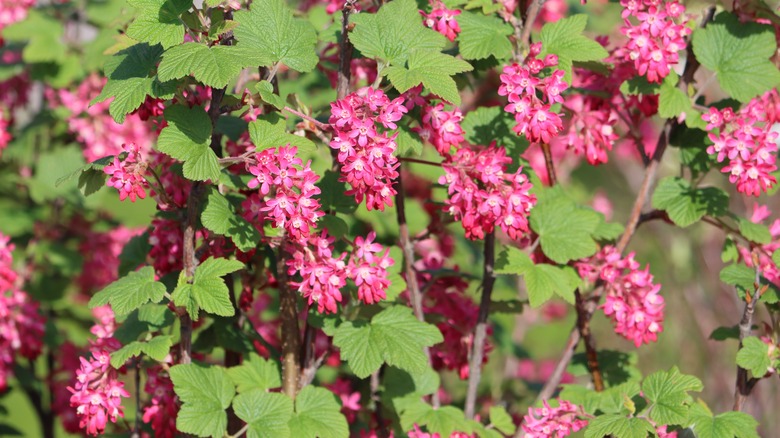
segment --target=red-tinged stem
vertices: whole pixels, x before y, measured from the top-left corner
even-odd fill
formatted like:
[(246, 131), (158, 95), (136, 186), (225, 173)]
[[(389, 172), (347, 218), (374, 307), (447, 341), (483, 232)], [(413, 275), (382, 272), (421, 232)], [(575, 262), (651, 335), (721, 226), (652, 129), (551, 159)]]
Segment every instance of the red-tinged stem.
[(546, 169), (548, 176), (550, 186), (555, 186), (557, 183), (557, 177), (552, 157), (551, 148), (548, 143), (542, 143), (541, 146), (544, 156)]
[(399, 161), (412, 163), (423, 164), (437, 167), (441, 167), (442, 163), (419, 159), (406, 157), (398, 157)]
[(289, 107), (284, 107), (284, 111), (290, 112), (291, 113), (311, 123), (315, 126), (322, 131), (329, 131), (332, 129), (330, 125), (319, 121), (310, 116)]
[(530, 38), (533, 25), (538, 15), (541, 10), (545, 0), (531, 0), (531, 3), (528, 7), (525, 18), (522, 31), (521, 38), (522, 47), (530, 47)]
[(297, 303), (297, 295), (295, 291), (289, 289), (288, 285), (287, 270), (284, 254), (284, 241), (279, 248), (279, 255), (277, 265), (277, 274), (279, 286), (282, 347), (282, 391), (291, 398), (295, 398), (298, 390), (300, 373), (300, 336)]
[(582, 295), (578, 289), (575, 293), (577, 317), (577, 328), (581, 338), (585, 344), (586, 352), (587, 366), (590, 373), (594, 388), (598, 392), (603, 391), (604, 387), (603, 379), (599, 364), (597, 352), (590, 328), (590, 320), (592, 313), (588, 312)]
[(339, 43), (339, 68), (337, 78), (337, 99), (341, 101), (349, 92), (351, 76), (351, 66), (353, 47), (349, 38), (350, 27), (349, 22), (349, 17), (354, 10), (356, 0), (346, 0), (342, 9), (342, 27), (341, 40)]
[(482, 365), (484, 357), (484, 347), (487, 336), (487, 328), (491, 296), (495, 279), (494, 273), (495, 251), (495, 233), (491, 232), (485, 236), (484, 251), (484, 264), (482, 286), (482, 292), (479, 309), (477, 326), (475, 328), (472, 348), (470, 356), (468, 386), (465, 405), (465, 415), (468, 420), (474, 419), (478, 387), (481, 379)]
[[(739, 325), (739, 349), (742, 349), (744, 339), (750, 336), (752, 332), (752, 323), (755, 305), (760, 297), (761, 291), (760, 279), (761, 279), (757, 255), (754, 254), (754, 266), (756, 266), (755, 274), (754, 287), (755, 292), (751, 295), (751, 291), (746, 291), (745, 298), (746, 303), (743, 312)], [(737, 375), (735, 385), (735, 391), (733, 409), (735, 411), (741, 411), (746, 401), (759, 379), (755, 377), (750, 378), (747, 370), (741, 366), (737, 366)]]

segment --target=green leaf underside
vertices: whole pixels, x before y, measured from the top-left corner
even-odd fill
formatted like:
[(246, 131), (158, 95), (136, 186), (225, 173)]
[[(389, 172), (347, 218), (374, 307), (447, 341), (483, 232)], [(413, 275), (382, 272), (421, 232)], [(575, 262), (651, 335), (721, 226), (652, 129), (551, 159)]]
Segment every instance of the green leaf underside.
[(714, 216), (720, 216), (726, 214), (728, 209), (728, 194), (722, 190), (714, 187), (698, 188), (692, 188), (687, 180), (676, 177), (667, 177), (660, 181), (652, 197), (652, 204), (654, 208), (665, 210), (675, 224), (682, 227), (686, 227), (698, 221), (705, 215)]
[(780, 84), (780, 72), (770, 60), (777, 48), (774, 32), (771, 26), (754, 23), (740, 23), (736, 16), (727, 12), (722, 12), (705, 28), (700, 28), (693, 32), (692, 41), (694, 54), (700, 63), (716, 74), (721, 87), (733, 97), (741, 102), (746, 102)]
[(154, 267), (146, 266), (137, 271), (129, 273), (125, 276), (114, 282), (93, 296), (89, 303), (90, 308), (110, 304), (114, 313), (120, 316), (128, 314), (148, 302), (156, 303), (161, 301), (165, 295), (166, 289), (162, 283), (155, 281)]
[(175, 365), (169, 371), (171, 379), (174, 385), (174, 390), (182, 404), (176, 420), (177, 429), (181, 432), (193, 434), (202, 437), (210, 436), (215, 437), (221, 437), (227, 429), (227, 415), (225, 411), (230, 405), (235, 394), (235, 390), (232, 382), (224, 368), (214, 366), (206, 367), (196, 364)]
[(234, 36), (238, 42), (237, 46), (242, 49), (251, 65), (270, 66), (276, 63), (281, 63), (295, 70), (302, 72), (307, 72), (313, 70), (319, 60), (315, 47), (317, 41), (316, 32), (313, 26), (306, 20), (294, 18), (293, 13), (284, 0), (262, 0), (253, 2), (249, 11), (236, 11), (234, 18), (239, 25), (234, 31)]
[(384, 363), (415, 373), (424, 371), (428, 366), (428, 361), (422, 349), (442, 341), (442, 336), (435, 326), (418, 321), (406, 306), (392, 306), (374, 316), (370, 322), (363, 320), (343, 322), (337, 329), (333, 340), (334, 344), (340, 348), (342, 357), (358, 377), (363, 378), (367, 377)]

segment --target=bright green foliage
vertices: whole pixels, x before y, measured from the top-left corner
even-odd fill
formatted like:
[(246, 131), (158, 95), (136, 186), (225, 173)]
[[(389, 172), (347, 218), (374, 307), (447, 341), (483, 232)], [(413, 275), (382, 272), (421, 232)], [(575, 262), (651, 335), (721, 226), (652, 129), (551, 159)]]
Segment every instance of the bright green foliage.
[(176, 159), (184, 162), (183, 173), (186, 178), (200, 181), (211, 180), (215, 181), (219, 180), (220, 166), (216, 154), (210, 147), (212, 128), (210, 119), (203, 108), (199, 107), (190, 108), (175, 104), (164, 111), (165, 118), (169, 125), (160, 133), (157, 144), (160, 151)]
[(766, 373), (768, 368), (772, 366), (772, 360), (769, 355), (769, 346), (763, 342), (758, 338), (754, 336), (746, 337), (742, 342), (742, 346), (738, 352), (736, 359), (737, 365), (750, 371), (754, 377), (759, 378), (763, 377)]
[(494, 272), (498, 274), (509, 274), (522, 275), (529, 271), (533, 266), (533, 262), (527, 254), (518, 248), (511, 246), (507, 246), (497, 255)]
[(277, 388), (281, 386), (280, 368), (278, 362), (271, 360), (267, 360), (253, 353), (243, 360), (243, 364), (228, 369), (228, 374), (235, 384), (237, 388), (237, 392), (242, 393), (257, 390), (263, 391), (270, 389)]
[(378, 369), (384, 363), (415, 373), (423, 372), (428, 366), (428, 360), (422, 349), (443, 341), (439, 331), (435, 326), (418, 321), (414, 316), (410, 308), (403, 306), (392, 306), (375, 315), (370, 322), (363, 320), (345, 321), (336, 329), (333, 340), (334, 345), (340, 348), (342, 359), (348, 362), (351, 369), (359, 378), (365, 378)]
[[(645, 76), (637, 76), (623, 82), (620, 87), (621, 93), (628, 95), (640, 95), (638, 94), (652, 95), (659, 94), (660, 90), (662, 84), (652, 83), (648, 82)], [(675, 73), (672, 71), (665, 81), (671, 77), (677, 77)]]
[(67, 175), (60, 177), (53, 186), (58, 187), (64, 183), (78, 176), (78, 187), (84, 196), (88, 196), (96, 192), (105, 185), (107, 175), (103, 171), (106, 165), (111, 164), (115, 157), (113, 156), (107, 156), (94, 161), (83, 166)]
[(424, 426), (429, 433), (437, 433), (441, 436), (450, 436), (453, 432), (458, 431), (469, 433), (471, 432), (471, 425), (466, 421), (463, 411), (453, 406), (444, 406), (437, 409), (426, 403), (413, 395), (411, 395), (406, 398), (405, 402), (399, 410), (403, 430), (407, 431), (412, 429), (415, 423), (419, 426)]
[(347, 234), (348, 230), (348, 226), (346, 222), (342, 219), (334, 215), (326, 215), (318, 219), (318, 228), (323, 230), (327, 230), (329, 236), (333, 236), (337, 239), (339, 239)]
[(288, 424), (293, 415), (294, 408), (292, 399), (283, 394), (275, 393), (269, 393), (257, 390), (253, 390), (236, 396), (233, 402), (233, 409), (237, 416), (249, 425), (246, 437), (251, 438), (285, 438), (291, 436)]
[(269, 81), (263, 80), (258, 83), (255, 87), (256, 90), (260, 95), (263, 101), (270, 104), (279, 110), (281, 110), (286, 106), (285, 99), (280, 96), (273, 91), (273, 86)]
[(342, 438), (350, 435), (346, 419), (340, 412), (341, 406), (336, 396), (327, 389), (309, 385), (303, 388), (297, 395), (295, 399), (295, 413), (288, 423), (291, 436), (297, 438)]
[(592, 255), (597, 251), (598, 247), (592, 237), (603, 220), (599, 214), (590, 209), (579, 207), (560, 190), (553, 189), (546, 192), (541, 196), (536, 206), (531, 210), (530, 221), (531, 228), (539, 235), (540, 243), (543, 251), (549, 258), (558, 263), (564, 264), (571, 260), (581, 259)]
[(129, 4), (137, 9), (138, 16), (130, 25), (127, 30), (128, 36), (139, 41), (154, 44), (161, 44), (165, 49), (183, 43), (185, 31), (184, 23), (179, 16), (192, 7), (192, 0), (128, 0)]
[(111, 354), (111, 366), (117, 369), (121, 367), (130, 357), (138, 356), (143, 353), (147, 355), (154, 360), (162, 362), (169, 353), (172, 342), (171, 336), (165, 335), (160, 335), (153, 338), (146, 342), (134, 341), (126, 344), (120, 349)]
[(286, 125), (285, 121), (276, 115), (272, 115), (265, 118), (254, 121), (249, 124), (249, 132), (251, 140), (257, 147), (257, 151), (282, 146), (292, 145), (297, 147), (300, 152), (305, 152), (314, 151), (316, 147), (313, 142), (304, 137), (292, 134), (286, 132)]
[(681, 425), (686, 423), (688, 414), (689, 406), (694, 401), (688, 392), (693, 391), (700, 392), (703, 388), (702, 382), (694, 376), (681, 374), (677, 368), (673, 367), (669, 372), (661, 371), (652, 374), (645, 379), (642, 385), (643, 394), (650, 404), (650, 418), (658, 424)]
[(681, 227), (686, 227), (700, 220), (704, 215), (717, 216), (725, 215), (728, 208), (728, 194), (721, 189), (712, 187), (700, 188), (692, 188), (687, 180), (676, 177), (667, 177), (660, 181), (652, 197), (652, 204), (654, 208), (665, 210), (673, 222)]
[(155, 69), (163, 52), (161, 46), (139, 43), (117, 53), (106, 62), (104, 67), (106, 76), (108, 80), (100, 95), (92, 101), (99, 102), (114, 98), (109, 107), (109, 112), (117, 123), (123, 123), (127, 114), (136, 110), (145, 101), (147, 96), (168, 99), (173, 97), (173, 85), (160, 82), (156, 76), (150, 76), (150, 72)]
[(571, 84), (572, 65), (574, 61), (598, 61), (608, 56), (608, 52), (598, 43), (582, 34), (587, 24), (587, 15), (580, 14), (558, 20), (557, 22), (545, 24), (541, 32), (542, 51), (541, 55), (554, 54), (558, 56), (559, 63), (558, 67), (566, 72), (564, 79), (567, 83)]
[(201, 217), (201, 221), (204, 226), (215, 233), (222, 235), (229, 236), (239, 250), (246, 252), (256, 247), (260, 240), (260, 234), (254, 226), (241, 216), (235, 213), (234, 209), (228, 200), (216, 190), (212, 188), (209, 191)]
[[(749, 292), (752, 296), (756, 293), (754, 283), (756, 280), (756, 270), (741, 264), (736, 263), (727, 266), (720, 271), (720, 280), (735, 287), (740, 297), (744, 299), (745, 294)], [(780, 289), (770, 282), (765, 277), (761, 276), (758, 279), (760, 284), (769, 286), (768, 290), (760, 297), (761, 301), (771, 304), (776, 303), (780, 300)]]
[(661, 85), (659, 91), (659, 100), (658, 113), (661, 117), (668, 118), (676, 117), (683, 113), (689, 113), (692, 111), (691, 100), (683, 91), (678, 88), (674, 82), (664, 81)]
[(456, 105), (460, 104), (460, 97), (455, 83), (451, 76), (458, 73), (471, 70), (471, 66), (466, 62), (440, 52), (446, 43), (446, 38), (423, 25), (418, 10), (415, 0), (398, 0), (382, 6), (377, 14), (352, 14), (351, 21), (357, 25), (350, 36), (351, 43), (365, 56), (378, 59), (381, 67), (387, 67), (381, 72), (388, 75), (391, 82), (399, 91), (403, 92), (421, 83), (433, 93)]
[(182, 404), (176, 420), (177, 429), (181, 432), (188, 433), (201, 437), (222, 437), (227, 427), (227, 415), (225, 411), (230, 405), (235, 393), (233, 384), (224, 368), (216, 366), (207, 367), (195, 364), (174, 365), (169, 372), (175, 390)]
[(492, 406), (489, 411), (489, 417), (490, 423), (499, 431), (506, 435), (511, 435), (515, 432), (516, 428), (511, 416), (507, 412), (505, 408), (501, 406)]
[(585, 438), (601, 438), (607, 436), (612, 436), (624, 438), (647, 438), (648, 433), (654, 433), (655, 429), (651, 423), (645, 419), (641, 418), (628, 417), (620, 414), (609, 414), (599, 416), (590, 421), (585, 432)]
[(733, 97), (742, 102), (746, 102), (780, 84), (780, 70), (768, 59), (774, 55), (777, 47), (772, 26), (754, 23), (740, 23), (736, 16), (727, 12), (721, 12), (714, 21), (705, 27), (697, 29), (692, 36), (693, 50), (698, 61), (716, 74), (721, 87)]
[(464, 61), (442, 53), (436, 50), (412, 50), (409, 54), (406, 66), (393, 65), (384, 69), (391, 82), (399, 92), (404, 92), (421, 83), (433, 93), (445, 100), (456, 105), (460, 105), (460, 96), (456, 85), (451, 76), (463, 72), (472, 70), (471, 65)]
[(196, 42), (189, 42), (170, 48), (164, 52), (158, 71), (159, 78), (163, 81), (178, 79), (191, 75), (197, 80), (206, 85), (216, 88), (224, 88), (236, 77), (243, 68), (251, 65), (249, 60), (247, 51), (237, 47), (227, 46), (214, 46), (210, 47)]
[(732, 411), (714, 416), (702, 401), (700, 401), (691, 407), (689, 414), (690, 423), (689, 427), (693, 430), (697, 438), (760, 438), (756, 431), (758, 424), (755, 418), (748, 414), (741, 412)]
[[(636, 352), (625, 352), (614, 350), (601, 349), (597, 352), (597, 356), (601, 373), (606, 387), (609, 388), (633, 381), (639, 382), (642, 378), (642, 374), (638, 367), (638, 356)], [(587, 364), (587, 355), (583, 352), (574, 354), (570, 364), (567, 368), (567, 372), (575, 376), (585, 376), (589, 375), (589, 370)]]
[(245, 48), (244, 52), (253, 65), (270, 66), (277, 63), (281, 63), (297, 71), (308, 72), (316, 66), (318, 58), (315, 46), (317, 41), (315, 28), (306, 20), (295, 18), (284, 0), (261, 0), (252, 3), (250, 11), (240, 11), (235, 13), (235, 20), (240, 25), (234, 30), (234, 35), (238, 41), (238, 47)]
[(520, 161), (519, 155), (526, 149), (528, 144), (526, 139), (514, 133), (511, 128), (515, 125), (514, 117), (499, 106), (481, 107), (466, 114), (461, 126), (464, 131), (466, 140), (474, 144), (489, 146), (494, 140), (498, 146), (503, 146), (507, 148), (507, 154), (515, 161)]
[(150, 266), (146, 266), (141, 269), (130, 273), (114, 282), (93, 296), (89, 303), (90, 308), (110, 304), (114, 313), (119, 316), (126, 315), (150, 301), (156, 303), (161, 301), (165, 295), (166, 289), (162, 283), (155, 281), (154, 269)]
[(495, 16), (464, 11), (456, 18), (461, 30), (457, 38), (461, 55), (466, 59), (470, 60), (487, 58), (492, 56), (499, 60), (510, 58), (512, 51), (512, 46), (508, 38), (513, 32), (513, 28), (508, 24)]
[(422, 154), (423, 150), (423, 143), (417, 134), (412, 132), (407, 126), (399, 125), (397, 133), (396, 142), (398, 146), (396, 154), (399, 156), (418, 156)]
[(772, 242), (772, 236), (767, 226), (755, 223), (745, 218), (737, 217), (736, 219), (739, 230), (742, 235), (749, 240), (758, 244), (768, 244)]
[(113, 337), (124, 344), (129, 343), (138, 339), (140, 335), (161, 330), (162, 328), (170, 326), (174, 320), (174, 315), (166, 305), (160, 304), (145, 304), (138, 309), (130, 313), (114, 333)]
[(775, 265), (779, 267), (780, 267), (780, 250), (775, 250), (773, 254), (772, 255), (772, 259)]
[(221, 277), (241, 269), (244, 267), (243, 263), (235, 260), (209, 257), (196, 270), (191, 283), (187, 282), (183, 271), (180, 276), (178, 284), (172, 295), (174, 303), (178, 306), (185, 306), (193, 320), (198, 320), (198, 310), (202, 309), (210, 313), (222, 316), (231, 316), (236, 312), (229, 296), (230, 291)]
[(563, 385), (564, 389), (561, 393), (561, 398), (583, 407), (585, 412), (592, 413), (600, 412), (606, 414), (617, 414), (625, 416), (635, 412), (632, 399), (640, 393), (640, 387), (638, 381), (629, 381), (618, 385), (610, 387), (600, 392), (577, 385), (569, 384)]
[(580, 285), (581, 281), (578, 275), (574, 269), (570, 267), (562, 267), (546, 264), (538, 264), (533, 266), (529, 271), (525, 273), (524, 278), (530, 303), (532, 307), (537, 307), (543, 304), (551, 298), (555, 294), (562, 298), (571, 304), (575, 301), (574, 291)]

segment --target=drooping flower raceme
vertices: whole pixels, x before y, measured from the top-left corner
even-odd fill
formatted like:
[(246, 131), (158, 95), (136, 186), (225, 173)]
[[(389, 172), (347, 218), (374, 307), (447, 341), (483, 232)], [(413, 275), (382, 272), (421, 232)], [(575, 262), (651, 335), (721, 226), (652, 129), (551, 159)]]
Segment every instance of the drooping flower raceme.
[(624, 259), (614, 246), (606, 246), (598, 253), (589, 259), (575, 264), (581, 277), (591, 282), (598, 280), (606, 282), (606, 300), (600, 307), (608, 317), (612, 319), (616, 333), (631, 341), (638, 347), (645, 343), (654, 342), (663, 329), (664, 311), (665, 304), (664, 299), (660, 294), (660, 285), (653, 283), (653, 277), (649, 272), (649, 265), (642, 271), (632, 252)]
[(74, 387), (69, 389), (72, 393), (70, 401), (71, 406), (75, 407), (79, 418), (79, 425), (87, 434), (96, 436), (104, 432), (108, 421), (115, 423), (118, 418), (125, 417), (120, 399), (131, 396), (124, 388), (124, 383), (117, 379), (115, 370), (110, 366), (110, 352), (99, 348), (92, 348), (92, 355), (89, 359), (81, 357), (81, 366), (77, 372), (77, 377)]
[(458, 147), (465, 141), (464, 132), (461, 126), (463, 119), (463, 115), (459, 109), (446, 110), (443, 103), (434, 104), (432, 103), (427, 103), (422, 106), (422, 119), (420, 127), (416, 127), (412, 129), (415, 132), (424, 140), (434, 146), (440, 154), (449, 154), (452, 147)]
[[(396, 124), (407, 111), (402, 97), (391, 100), (381, 90), (365, 87), (331, 104), (331, 114), (329, 121), (334, 130), (334, 134), (329, 146), (338, 151), (337, 158), (341, 166), (341, 181), (346, 182), (352, 187), (345, 194), (355, 196), (356, 202), (361, 203), (365, 197), (367, 210), (377, 209), (383, 211), (386, 206), (392, 206), (393, 196), (397, 193), (392, 186), (397, 176), (398, 161), (394, 154), (397, 148), (395, 140), (397, 134), (389, 135), (389, 130), (398, 129)], [(386, 129), (383, 133), (378, 130), (380, 125)]]
[(355, 239), (355, 250), (347, 267), (347, 273), (354, 281), (358, 288), (358, 298), (366, 304), (374, 304), (386, 298), (385, 292), (390, 285), (388, 277), (387, 268), (395, 263), (389, 255), (389, 248), (385, 249), (381, 244), (375, 243), (376, 233), (371, 231), (366, 238), (359, 236)]
[(583, 414), (582, 408), (565, 400), (559, 400), (559, 405), (556, 407), (551, 407), (545, 399), (541, 408), (529, 408), (528, 414), (523, 417), (523, 421), (521, 427), (524, 433), (520, 436), (524, 438), (562, 438), (582, 429), (587, 425), (587, 421), (581, 418)]
[(7, 26), (23, 20), (27, 17), (29, 9), (35, 6), (36, 0), (0, 0), (0, 30)]
[(165, 371), (158, 365), (146, 369), (147, 373), (147, 381), (144, 388), (145, 392), (150, 395), (150, 400), (147, 406), (144, 407), (142, 419), (144, 423), (150, 423), (155, 433), (155, 437), (164, 438), (172, 438), (177, 435), (176, 420), (179, 409), (179, 405), (178, 398), (175, 393), (172, 381)]
[(144, 199), (146, 196), (146, 189), (148, 184), (145, 178), (147, 163), (142, 160), (139, 149), (133, 144), (121, 146), (127, 155), (123, 160), (119, 160), (119, 156), (115, 156), (112, 164), (107, 165), (103, 170), (106, 174), (110, 175), (106, 184), (117, 189), (120, 194), (120, 200), (123, 201), (129, 197), (130, 201), (134, 202), (138, 199)]
[(706, 149), (709, 155), (713, 155), (719, 163), (728, 163), (720, 170), (729, 175), (729, 181), (734, 184), (739, 192), (749, 195), (758, 196), (769, 189), (777, 183), (774, 173), (778, 168), (776, 163), (778, 133), (772, 130), (773, 125), (779, 121), (780, 96), (775, 89), (752, 100), (736, 113), (729, 107), (721, 111), (713, 107), (701, 117), (707, 122), (708, 137), (714, 143)]
[(465, 147), (460, 149), (442, 165), (445, 173), (440, 179), (440, 183), (447, 186), (449, 197), (446, 202), (446, 210), (462, 223), (467, 239), (482, 239), (497, 226), (515, 240), (521, 238), (528, 231), (528, 214), (536, 202), (536, 197), (529, 192), (532, 186), (520, 168), (513, 174), (505, 174), (506, 167), (512, 160), (506, 156), (506, 150), (502, 147), (491, 146), (480, 150), (473, 150)]
[(454, 41), (461, 29), (455, 17), (461, 14), (461, 10), (450, 10), (439, 0), (430, 1), (432, 9), (431, 13), (419, 12), (423, 17), (425, 26), (435, 30), (446, 37), (451, 41)]
[(669, 75), (671, 69), (679, 60), (678, 52), (686, 48), (686, 38), (691, 32), (686, 20), (681, 19), (685, 11), (685, 7), (676, 1), (656, 0), (620, 0), (624, 9), (622, 15), (624, 22), (621, 32), (629, 39), (626, 45), (619, 50), (619, 56), (633, 63), (639, 75), (645, 76), (650, 83), (661, 83), (665, 77)]
[(569, 86), (563, 79), (565, 72), (559, 69), (555, 69), (550, 76), (542, 79), (539, 75), (545, 67), (556, 67), (559, 59), (554, 55), (548, 55), (542, 60), (537, 58), (542, 48), (541, 43), (536, 43), (531, 46), (529, 54), (522, 65), (515, 63), (504, 67), (503, 72), (500, 76), (502, 85), (499, 87), (498, 94), (507, 97), (509, 103), (504, 109), (514, 115), (516, 124), (512, 129), (519, 135), (524, 135), (532, 143), (549, 143), (563, 128), (560, 114), (552, 111), (552, 104), (564, 102), (561, 93)]

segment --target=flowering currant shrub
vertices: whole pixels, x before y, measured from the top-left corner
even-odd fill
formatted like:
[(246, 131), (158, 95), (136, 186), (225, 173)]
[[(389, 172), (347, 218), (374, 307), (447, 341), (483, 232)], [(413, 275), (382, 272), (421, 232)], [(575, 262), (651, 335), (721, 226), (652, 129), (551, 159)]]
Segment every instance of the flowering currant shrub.
[(776, 2), (738, 0), (715, 5), (669, 0), (417, 0), (49, 0), (0, 1), (0, 436), (39, 436), (417, 438), (653, 437), (748, 438), (775, 436), (780, 427), (780, 202), (776, 196), (780, 137), (780, 11)]

